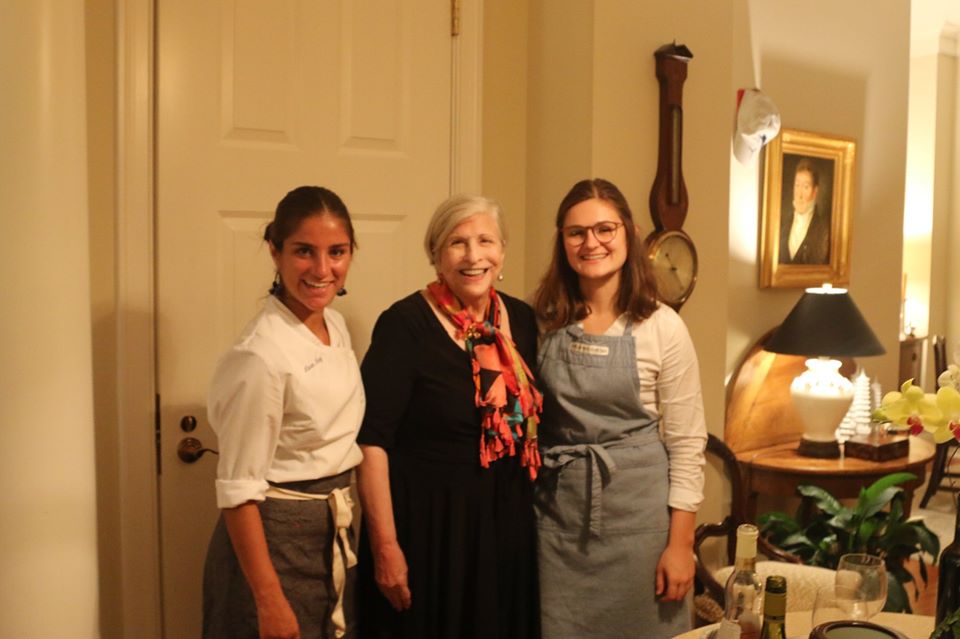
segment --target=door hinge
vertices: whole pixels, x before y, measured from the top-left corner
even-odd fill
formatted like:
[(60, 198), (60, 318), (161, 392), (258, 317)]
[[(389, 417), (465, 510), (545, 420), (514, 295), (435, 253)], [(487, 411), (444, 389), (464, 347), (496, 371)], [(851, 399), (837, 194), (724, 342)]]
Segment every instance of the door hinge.
[(155, 393), (155, 434), (155, 458), (157, 474), (162, 474), (161, 461), (161, 424), (160, 401), (160, 395)]
[(451, 4), (451, 36), (457, 36), (460, 34), (461, 22), (461, 0), (450, 0)]

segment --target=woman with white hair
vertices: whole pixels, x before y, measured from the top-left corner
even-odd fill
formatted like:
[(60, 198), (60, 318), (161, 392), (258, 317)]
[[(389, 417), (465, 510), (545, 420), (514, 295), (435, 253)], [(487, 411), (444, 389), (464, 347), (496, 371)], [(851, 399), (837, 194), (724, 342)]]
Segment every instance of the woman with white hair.
[(505, 638), (540, 636), (532, 482), (540, 465), (536, 437), (541, 401), (528, 365), (536, 355), (537, 326), (530, 306), (495, 290), (503, 266), (506, 237), (500, 206), (481, 196), (457, 196), (439, 205), (426, 232), (425, 249), (438, 279), (392, 305), (379, 317), (361, 370), (367, 395), (367, 409), (358, 440), (365, 455), (357, 477), (364, 514), (358, 580), (358, 631), (360, 637)]

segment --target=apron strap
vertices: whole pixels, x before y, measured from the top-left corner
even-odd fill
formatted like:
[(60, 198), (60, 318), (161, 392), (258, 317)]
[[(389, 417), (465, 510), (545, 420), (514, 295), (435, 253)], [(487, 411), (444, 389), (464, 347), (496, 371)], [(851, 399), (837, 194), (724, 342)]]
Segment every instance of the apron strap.
[(589, 503), (589, 531), (592, 536), (599, 537), (602, 514), (602, 500), (603, 478), (608, 480), (617, 470), (616, 464), (604, 446), (600, 444), (581, 444), (570, 446), (557, 446), (549, 448), (543, 455), (543, 464), (545, 468), (557, 469), (561, 473), (570, 462), (586, 457), (591, 476)]
[(344, 637), (346, 633), (345, 615), (343, 605), (346, 580), (346, 571), (357, 564), (357, 558), (349, 542), (348, 532), (353, 520), (353, 503), (349, 493), (349, 487), (336, 488), (327, 494), (311, 494), (271, 485), (266, 492), (266, 497), (293, 500), (327, 500), (334, 524), (333, 565), (333, 581), (338, 600), (332, 614), (332, 620), (335, 626), (336, 638)]
[(556, 469), (559, 476), (568, 464), (582, 458), (586, 458), (591, 477), (589, 496), (589, 531), (592, 536), (599, 537), (602, 517), (602, 493), (604, 481), (609, 482), (611, 477), (616, 473), (618, 468), (609, 451), (619, 448), (644, 445), (659, 441), (659, 431), (655, 428), (648, 428), (627, 438), (603, 443), (552, 446), (542, 452), (543, 468)]

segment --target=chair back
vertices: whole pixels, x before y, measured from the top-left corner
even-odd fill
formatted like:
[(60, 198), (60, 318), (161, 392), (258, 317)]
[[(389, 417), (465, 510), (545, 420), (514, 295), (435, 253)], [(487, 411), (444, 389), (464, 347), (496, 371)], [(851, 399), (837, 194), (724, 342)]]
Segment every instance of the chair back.
[(933, 335), (932, 342), (932, 348), (934, 360), (935, 378), (938, 379), (941, 374), (947, 370), (946, 340), (943, 335)]
[[(733, 452), (724, 441), (712, 434), (708, 434), (706, 454), (722, 460), (724, 472), (731, 483), (731, 510), (720, 523), (702, 523), (696, 528), (694, 546), (696, 577), (702, 587), (716, 601), (722, 605), (723, 601), (723, 587), (713, 576), (702, 560), (701, 547), (705, 540), (714, 537), (726, 537), (726, 564), (731, 564), (735, 561), (737, 527), (741, 524), (749, 523), (746, 517), (746, 498), (740, 464)], [(773, 546), (761, 536), (758, 540), (758, 551), (772, 559), (792, 563), (801, 563), (800, 558)]]

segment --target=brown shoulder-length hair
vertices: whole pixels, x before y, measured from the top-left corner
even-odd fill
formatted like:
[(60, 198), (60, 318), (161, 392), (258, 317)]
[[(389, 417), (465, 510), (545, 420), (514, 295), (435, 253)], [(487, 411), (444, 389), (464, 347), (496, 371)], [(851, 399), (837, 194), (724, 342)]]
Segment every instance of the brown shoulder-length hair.
[(639, 321), (649, 317), (658, 306), (656, 282), (643, 250), (643, 242), (638, 237), (631, 210), (624, 196), (613, 183), (600, 178), (583, 180), (575, 184), (560, 203), (555, 222), (555, 238), (551, 262), (534, 296), (534, 310), (546, 330), (554, 330), (584, 319), (590, 312), (580, 289), (578, 276), (567, 261), (562, 231), (568, 211), (577, 204), (590, 199), (599, 199), (613, 206), (619, 216), (626, 234), (627, 258), (622, 268), (617, 307), (619, 311), (629, 313), (635, 321)]

